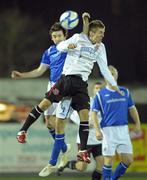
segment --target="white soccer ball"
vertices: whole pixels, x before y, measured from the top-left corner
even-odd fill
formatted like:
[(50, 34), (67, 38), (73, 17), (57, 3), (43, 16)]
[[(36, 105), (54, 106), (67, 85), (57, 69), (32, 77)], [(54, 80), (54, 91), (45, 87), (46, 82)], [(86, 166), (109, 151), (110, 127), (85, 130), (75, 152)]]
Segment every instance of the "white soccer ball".
[(73, 11), (66, 11), (62, 14), (61, 14), (60, 18), (60, 22), (62, 27), (69, 30), (74, 28), (78, 25), (79, 19), (77, 12)]

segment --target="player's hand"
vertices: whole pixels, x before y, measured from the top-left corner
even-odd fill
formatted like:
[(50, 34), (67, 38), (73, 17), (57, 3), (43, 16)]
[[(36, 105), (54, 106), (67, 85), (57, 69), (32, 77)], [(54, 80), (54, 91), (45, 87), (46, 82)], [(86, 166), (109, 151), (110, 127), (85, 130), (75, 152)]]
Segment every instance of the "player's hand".
[(21, 73), (17, 71), (12, 71), (11, 76), (11, 78), (16, 79), (20, 79), (21, 77)]
[(69, 44), (68, 47), (68, 49), (73, 49), (77, 47), (77, 45), (75, 44)]
[(101, 131), (102, 130), (96, 130), (96, 137), (98, 140), (102, 140), (103, 139), (103, 135)]
[(135, 128), (134, 126), (133, 131), (137, 134), (141, 132), (141, 128), (140, 124), (135, 124)]
[(90, 19), (90, 14), (86, 12), (85, 11), (82, 15), (82, 17), (83, 19), (88, 18)]
[(121, 95), (124, 96), (124, 93), (121, 91), (120, 90), (118, 86), (111, 86), (112, 89), (116, 91)]

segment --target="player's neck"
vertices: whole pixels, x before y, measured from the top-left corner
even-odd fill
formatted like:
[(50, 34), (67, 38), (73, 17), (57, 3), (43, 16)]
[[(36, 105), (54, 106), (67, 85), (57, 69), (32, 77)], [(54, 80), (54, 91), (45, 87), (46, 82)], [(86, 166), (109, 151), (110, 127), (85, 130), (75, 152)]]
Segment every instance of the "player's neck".
[(116, 91), (114, 90), (113, 90), (112, 86), (108, 83), (107, 82), (106, 88), (111, 91)]

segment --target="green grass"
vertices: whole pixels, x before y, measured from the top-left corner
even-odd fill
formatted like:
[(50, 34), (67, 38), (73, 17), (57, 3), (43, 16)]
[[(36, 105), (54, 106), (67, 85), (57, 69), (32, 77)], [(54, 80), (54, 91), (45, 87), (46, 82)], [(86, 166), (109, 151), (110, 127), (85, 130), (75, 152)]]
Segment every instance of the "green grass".
[[(45, 178), (37, 177), (27, 177), (29, 176), (21, 177), (16, 177), (12, 176), (14, 177), (0, 177), (0, 180), (91, 180), (91, 178), (89, 177), (83, 176), (85, 177), (79, 177), (81, 176), (77, 177), (65, 177), (61, 176), (61, 177), (50, 176)], [(124, 180), (122, 179), (127, 180), (147, 180), (147, 177), (124, 177), (120, 179)]]

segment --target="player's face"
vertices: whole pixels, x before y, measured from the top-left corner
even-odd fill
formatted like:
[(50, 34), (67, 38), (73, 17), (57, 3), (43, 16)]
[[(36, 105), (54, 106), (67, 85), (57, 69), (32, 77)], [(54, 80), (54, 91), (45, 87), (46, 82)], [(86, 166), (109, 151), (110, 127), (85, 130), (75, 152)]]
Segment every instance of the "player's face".
[(95, 84), (93, 88), (93, 95), (95, 96), (98, 91), (101, 91), (99, 90), (103, 87), (102, 86), (101, 84)]
[(64, 35), (63, 31), (54, 31), (53, 33), (52, 31), (51, 38), (55, 45), (56, 44), (57, 44), (66, 39), (65, 35)]
[(93, 44), (97, 43), (101, 43), (102, 40), (104, 36), (105, 30), (105, 28), (94, 28), (96, 29), (92, 29), (89, 33), (89, 37)]

